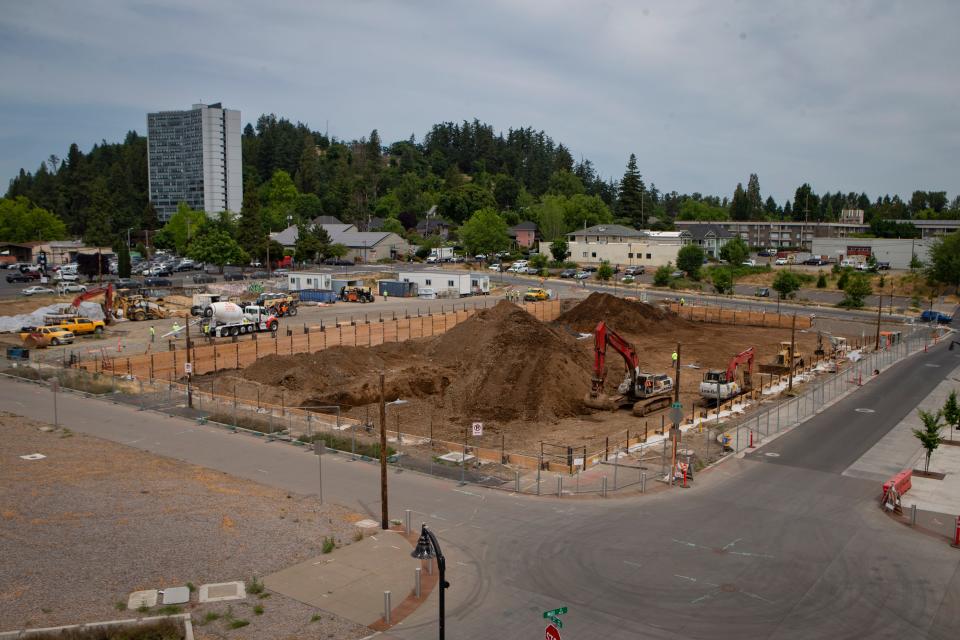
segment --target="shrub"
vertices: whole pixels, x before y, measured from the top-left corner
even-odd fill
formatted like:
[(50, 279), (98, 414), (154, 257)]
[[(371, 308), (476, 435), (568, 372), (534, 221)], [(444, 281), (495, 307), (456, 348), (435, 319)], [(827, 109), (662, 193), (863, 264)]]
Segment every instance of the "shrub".
[(817, 278), (816, 287), (822, 289), (827, 287), (827, 282), (825, 274), (821, 272)]
[[(324, 441), (329, 448), (343, 451), (350, 452), (353, 442), (351, 438), (329, 433), (320, 433), (312, 436), (302, 435), (297, 439), (301, 442), (308, 443), (312, 443), (316, 441)], [(356, 454), (371, 458), (380, 458), (380, 447), (379, 443), (364, 443), (358, 440), (356, 443)], [(390, 457), (396, 453), (395, 449), (388, 445), (386, 451), (387, 456)]]
[(669, 285), (671, 280), (671, 274), (674, 270), (669, 262), (667, 264), (660, 267), (655, 271), (653, 280), (655, 286), (663, 287)]
[(327, 536), (323, 538), (322, 548), (322, 552), (325, 554), (331, 553), (335, 549), (336, 545), (335, 540), (332, 536)]

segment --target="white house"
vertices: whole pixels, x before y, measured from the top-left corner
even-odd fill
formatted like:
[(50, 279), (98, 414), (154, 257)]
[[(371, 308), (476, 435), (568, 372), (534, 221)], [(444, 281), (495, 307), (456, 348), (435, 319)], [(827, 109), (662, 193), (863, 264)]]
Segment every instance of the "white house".
[(325, 290), (330, 290), (332, 287), (332, 273), (301, 271), (303, 272), (292, 272), (288, 274), (288, 291), (295, 291), (316, 289)]
[(415, 283), (420, 291), (427, 289), (433, 290), (438, 297), (459, 297), (473, 295), (487, 295), (490, 290), (490, 278), (487, 274), (472, 272), (456, 272), (440, 270), (428, 270), (424, 271), (400, 272), (397, 279), (401, 281)]
[[(682, 246), (690, 243), (690, 235), (684, 232), (662, 232), (638, 230), (620, 225), (604, 224), (575, 231), (567, 234), (569, 260), (581, 264), (598, 264), (603, 261), (607, 261), (614, 265), (625, 266), (634, 265), (657, 266), (676, 261), (677, 253)], [(540, 252), (549, 255), (551, 242), (540, 242)]]

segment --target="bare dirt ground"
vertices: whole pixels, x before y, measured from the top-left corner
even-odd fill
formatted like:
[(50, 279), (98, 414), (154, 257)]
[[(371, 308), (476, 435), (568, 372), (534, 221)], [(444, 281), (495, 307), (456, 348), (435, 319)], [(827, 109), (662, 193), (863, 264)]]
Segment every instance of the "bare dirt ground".
[[(321, 553), (323, 536), (332, 535), (347, 545), (352, 540), (354, 515), (339, 507), (319, 505), (314, 498), (291, 494), (223, 474), (69, 431), (40, 431), (45, 425), (3, 412), (0, 419), (0, 559), (0, 629), (42, 627), (136, 616), (137, 612), (122, 611), (130, 591), (236, 580), (251, 580)], [(184, 607), (196, 623), (196, 638), (360, 638), (370, 633), (368, 629), (268, 591), (266, 598), (249, 594), (246, 600), (200, 605), (195, 602)], [(249, 620), (249, 625), (232, 631), (223, 617), (229, 613), (235, 620)], [(46, 459), (26, 462), (20, 455), (43, 453)], [(162, 613), (160, 606), (143, 615)], [(263, 606), (261, 616), (253, 608)]]
[[(671, 354), (681, 342), (680, 399), (687, 410), (702, 403), (698, 387), (706, 368), (724, 368), (733, 355), (753, 345), (757, 351), (757, 364), (771, 361), (780, 342), (790, 338), (790, 330), (696, 323), (681, 320), (649, 305), (595, 293), (589, 299), (569, 308), (555, 323), (543, 324), (507, 302), (477, 315), (440, 337), (374, 347), (346, 347), (293, 356), (267, 356), (246, 369), (199, 378), (198, 384), (226, 395), (252, 393), (259, 387), (261, 401), (294, 406), (337, 404), (350, 409), (345, 414), (357, 418), (377, 415), (378, 371), (385, 371), (386, 400), (405, 399), (404, 405), (390, 408), (390, 426), (399, 418), (404, 434), (430, 435), (440, 439), (462, 441), (464, 428), (477, 419), (485, 422), (486, 447), (503, 445), (511, 451), (536, 451), (541, 440), (594, 448), (606, 438), (659, 428), (662, 412), (640, 419), (627, 412), (597, 412), (584, 407), (583, 400), (590, 388), (593, 362), (593, 337), (581, 339), (580, 331), (591, 331), (601, 319), (635, 346), (643, 371), (673, 373)], [(607, 388), (610, 393), (624, 377), (624, 362), (612, 349), (607, 352)], [(798, 352), (811, 355), (816, 343), (816, 333), (797, 333)], [(238, 380), (257, 383), (236, 385)]]

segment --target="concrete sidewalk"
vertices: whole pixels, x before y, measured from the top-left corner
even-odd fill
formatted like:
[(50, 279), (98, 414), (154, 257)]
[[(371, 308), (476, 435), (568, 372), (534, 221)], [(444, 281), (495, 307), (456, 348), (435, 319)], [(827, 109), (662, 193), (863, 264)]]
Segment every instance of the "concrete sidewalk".
[[(900, 471), (910, 468), (922, 468), (923, 449), (913, 433), (913, 429), (923, 427), (917, 411), (913, 410), (898, 424), (860, 458), (842, 473), (847, 476), (875, 480), (881, 483)], [(916, 408), (931, 412), (940, 410), (951, 390), (960, 391), (960, 367), (956, 367)], [(945, 450), (955, 448), (943, 444), (934, 454), (931, 465), (931, 471), (948, 471), (937, 467), (939, 456), (945, 456), (945, 465), (948, 454), (944, 454)], [(946, 487), (942, 481), (919, 478), (913, 478), (913, 485), (916, 490), (918, 479), (922, 484), (932, 482), (942, 486), (945, 493)], [(960, 493), (954, 491), (950, 500), (956, 505), (960, 500)], [(904, 505), (912, 502), (913, 492), (904, 498)], [(960, 475), (960, 462), (953, 472)], [(950, 512), (960, 509), (958, 504)], [(949, 438), (949, 430), (944, 434)], [(956, 436), (960, 439), (960, 432)]]
[(380, 531), (362, 541), (335, 550), (331, 553), (316, 557), (265, 577), (264, 584), (267, 588), (286, 596), (365, 625), (370, 625), (378, 621), (384, 614), (384, 591), (391, 591), (392, 608), (398, 607), (411, 592), (414, 586), (415, 568), (421, 566), (421, 562), (411, 557), (411, 545), (400, 532)]

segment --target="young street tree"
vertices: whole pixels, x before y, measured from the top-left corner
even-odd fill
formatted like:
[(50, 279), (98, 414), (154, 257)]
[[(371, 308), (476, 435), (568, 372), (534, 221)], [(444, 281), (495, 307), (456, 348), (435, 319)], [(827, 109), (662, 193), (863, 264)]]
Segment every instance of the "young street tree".
[(672, 265), (668, 262), (666, 265), (662, 265), (655, 271), (653, 280), (655, 286), (662, 287), (669, 286), (673, 269)]
[(920, 442), (925, 451), (925, 458), (924, 471), (928, 472), (932, 454), (939, 446), (942, 441), (940, 434), (942, 427), (940, 423), (941, 413), (937, 412), (933, 413), (918, 409), (918, 413), (923, 424), (923, 429), (914, 429), (913, 433)]
[(955, 390), (950, 392), (942, 410), (942, 414), (947, 425), (949, 425), (951, 430), (950, 441), (953, 442), (953, 430), (960, 426), (960, 404), (958, 404), (957, 394)]
[(613, 275), (613, 269), (609, 261), (603, 260), (600, 265), (597, 272), (597, 278), (602, 281), (607, 281), (611, 279)]
[(783, 270), (778, 272), (773, 281), (772, 286), (778, 293), (778, 302), (777, 312), (779, 313), (780, 299), (791, 297), (800, 288), (801, 284), (799, 277), (794, 272), (787, 270)]
[(866, 276), (862, 274), (855, 274), (850, 277), (845, 285), (844, 289), (845, 297), (838, 305), (848, 308), (859, 308), (863, 306), (865, 298), (872, 294), (872, 289)]
[(704, 252), (698, 245), (690, 244), (682, 247), (679, 251), (677, 257), (677, 267), (688, 275), (692, 280), (699, 280), (700, 276), (700, 271), (705, 256)]
[(717, 268), (712, 271), (711, 278), (715, 291), (719, 294), (733, 293), (734, 281), (730, 269), (722, 268)]

